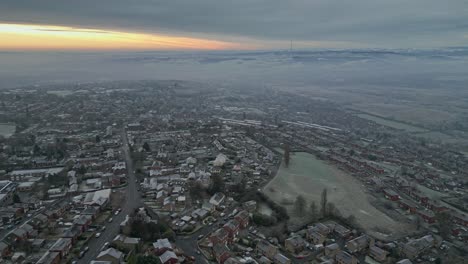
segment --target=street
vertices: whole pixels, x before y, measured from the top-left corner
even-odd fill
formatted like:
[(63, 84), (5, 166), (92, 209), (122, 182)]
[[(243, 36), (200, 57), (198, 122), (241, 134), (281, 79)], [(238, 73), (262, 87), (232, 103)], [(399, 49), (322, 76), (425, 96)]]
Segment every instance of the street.
[(124, 153), (128, 173), (127, 176), (127, 182), (125, 203), (121, 207), (122, 211), (117, 215), (112, 215), (113, 219), (112, 223), (107, 223), (106, 230), (101, 232), (101, 236), (98, 238), (92, 237), (88, 244), (89, 250), (77, 263), (89, 263), (96, 258), (104, 244), (107, 242), (111, 242), (119, 232), (120, 224), (124, 220), (126, 215), (128, 215), (136, 208), (142, 206), (140, 195), (137, 189), (133, 165), (128, 144), (128, 142), (125, 130), (122, 131), (122, 142), (123, 144), (122, 149)]

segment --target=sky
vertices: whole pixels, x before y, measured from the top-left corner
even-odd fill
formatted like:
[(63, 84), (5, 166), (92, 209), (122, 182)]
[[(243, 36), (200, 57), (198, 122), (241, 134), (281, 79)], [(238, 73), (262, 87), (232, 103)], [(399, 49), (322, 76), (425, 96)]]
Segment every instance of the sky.
[(295, 49), (320, 48), (424, 48), (468, 46), (468, 0), (289, 0), (238, 0), (234, 1), (212, 0), (140, 0), (136, 1), (122, 0), (86, 0), (74, 1), (52, 0), (1, 0), (0, 8), (0, 50), (246, 50), (289, 49), (291, 41)]

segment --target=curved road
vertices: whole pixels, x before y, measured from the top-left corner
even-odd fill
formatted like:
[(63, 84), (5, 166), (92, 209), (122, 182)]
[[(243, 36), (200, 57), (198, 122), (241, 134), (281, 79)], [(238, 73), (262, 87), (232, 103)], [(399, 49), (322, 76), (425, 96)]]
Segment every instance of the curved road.
[(128, 174), (127, 175), (127, 182), (125, 202), (121, 207), (122, 211), (117, 215), (112, 215), (113, 219), (112, 223), (107, 223), (106, 230), (101, 232), (101, 236), (98, 238), (92, 237), (88, 243), (89, 251), (77, 262), (80, 263), (85, 264), (89, 263), (96, 258), (104, 244), (107, 242), (111, 242), (119, 232), (121, 222), (124, 221), (126, 215), (128, 215), (136, 208), (142, 206), (141, 198), (137, 188), (132, 159), (131, 159), (127, 136), (124, 128), (122, 134), (122, 142), (123, 144), (122, 149), (124, 153)]

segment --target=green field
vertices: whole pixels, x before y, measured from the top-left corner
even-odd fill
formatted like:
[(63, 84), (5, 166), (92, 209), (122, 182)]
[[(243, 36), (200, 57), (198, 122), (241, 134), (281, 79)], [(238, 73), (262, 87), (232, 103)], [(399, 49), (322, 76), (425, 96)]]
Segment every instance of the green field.
[(16, 129), (16, 125), (12, 124), (0, 124), (0, 136), (6, 137), (6, 138), (11, 136), (15, 133)]
[(359, 117), (369, 120), (373, 121), (379, 124), (401, 130), (404, 130), (410, 132), (427, 132), (427, 130), (423, 128), (418, 127), (403, 123), (386, 119), (371, 115), (365, 114), (358, 114)]

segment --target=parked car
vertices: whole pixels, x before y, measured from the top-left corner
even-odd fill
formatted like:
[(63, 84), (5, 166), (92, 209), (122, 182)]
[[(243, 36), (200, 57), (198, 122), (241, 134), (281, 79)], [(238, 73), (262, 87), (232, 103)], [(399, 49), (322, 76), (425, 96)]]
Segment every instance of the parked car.
[(114, 220), (113, 219), (112, 217), (108, 219), (109, 224), (110, 223)]
[(98, 238), (101, 236), (101, 232), (100, 234), (99, 232), (95, 234), (95, 237)]

